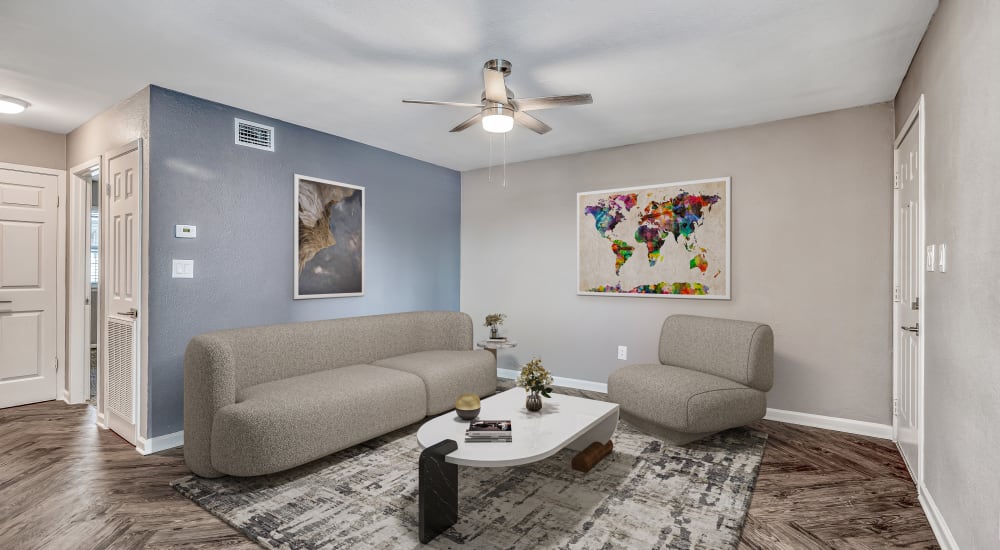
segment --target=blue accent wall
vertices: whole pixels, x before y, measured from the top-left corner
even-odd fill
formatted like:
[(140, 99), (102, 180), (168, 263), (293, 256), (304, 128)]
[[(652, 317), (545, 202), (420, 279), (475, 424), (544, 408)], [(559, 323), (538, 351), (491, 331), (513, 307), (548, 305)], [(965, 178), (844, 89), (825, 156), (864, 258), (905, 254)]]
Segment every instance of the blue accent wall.
[[(459, 309), (460, 231), (461, 188), (459, 172), (321, 132), (154, 86), (151, 91), (149, 153), (149, 306), (145, 327), (149, 336), (148, 357), (149, 437), (155, 437), (183, 430), (183, 354), (190, 337), (212, 330), (268, 324), (416, 310), (455, 310)], [(366, 187), (365, 295), (361, 297), (293, 300), (295, 202), (293, 177), (294, 173)], [(234, 144), (234, 117), (275, 127), (275, 152), (268, 152)], [(172, 259), (194, 259), (194, 279), (171, 278)], [(174, 238), (175, 224), (197, 225), (197, 239)]]

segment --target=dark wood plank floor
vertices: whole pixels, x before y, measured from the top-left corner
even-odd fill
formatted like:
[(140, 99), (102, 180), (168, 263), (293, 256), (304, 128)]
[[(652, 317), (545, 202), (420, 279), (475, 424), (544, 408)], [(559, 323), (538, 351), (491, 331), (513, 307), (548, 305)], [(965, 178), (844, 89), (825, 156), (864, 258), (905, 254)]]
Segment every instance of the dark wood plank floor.
[[(258, 546), (171, 489), (168, 482), (188, 474), (179, 448), (144, 457), (111, 432), (95, 428), (93, 407), (52, 402), (0, 410), (0, 549), (209, 548), (242, 549)], [(740, 547), (744, 549), (852, 548), (936, 548), (935, 539), (917, 501), (916, 491), (895, 447), (888, 441), (761, 420), (752, 427), (770, 434)], [(568, 393), (603, 399), (603, 394), (559, 389)], [(510, 387), (510, 381), (500, 381), (500, 387)]]

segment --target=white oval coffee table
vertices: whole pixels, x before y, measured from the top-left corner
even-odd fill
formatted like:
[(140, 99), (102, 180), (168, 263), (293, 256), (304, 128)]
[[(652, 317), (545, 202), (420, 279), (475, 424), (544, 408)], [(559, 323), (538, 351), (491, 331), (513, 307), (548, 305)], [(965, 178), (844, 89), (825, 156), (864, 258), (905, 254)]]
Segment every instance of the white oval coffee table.
[(526, 391), (517, 387), (482, 400), (478, 420), (512, 420), (512, 442), (464, 443), (465, 434), (470, 422), (461, 420), (453, 410), (422, 424), (417, 433), (417, 440), (424, 449), (450, 438), (458, 443), (458, 448), (447, 455), (446, 461), (457, 465), (481, 467), (509, 467), (538, 461), (553, 455), (563, 448), (581, 450), (594, 442), (606, 443), (610, 439), (617, 425), (619, 408), (617, 404), (558, 394), (543, 400), (542, 411), (530, 412), (525, 409)]
[(419, 525), (421, 542), (426, 543), (456, 522), (458, 493), (457, 466), (490, 467), (508, 467), (539, 461), (555, 454), (562, 449), (583, 450), (592, 443), (607, 443), (611, 438), (619, 420), (619, 408), (617, 404), (558, 394), (543, 400), (542, 411), (530, 412), (525, 409), (526, 393), (523, 388), (514, 388), (482, 400), (479, 420), (511, 420), (512, 442), (481, 442), (465, 443), (465, 433), (470, 422), (461, 420), (453, 410), (424, 423), (417, 432), (418, 443), (424, 448), (419, 460)]

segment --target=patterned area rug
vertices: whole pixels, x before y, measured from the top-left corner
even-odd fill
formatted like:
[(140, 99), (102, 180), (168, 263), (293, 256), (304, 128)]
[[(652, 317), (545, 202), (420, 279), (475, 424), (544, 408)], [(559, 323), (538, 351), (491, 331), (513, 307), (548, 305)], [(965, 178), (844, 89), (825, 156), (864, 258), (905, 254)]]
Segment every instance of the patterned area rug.
[(97, 348), (90, 348), (90, 361), (89, 365), (90, 379), (90, 384), (87, 402), (92, 405), (96, 405), (96, 398), (97, 390), (96, 392), (97, 363)]
[[(686, 447), (672, 447), (621, 422), (614, 437), (615, 451), (586, 475), (570, 468), (573, 451), (565, 450), (541, 462), (512, 468), (459, 468), (459, 522), (426, 546), (431, 548), (526, 549), (570, 548), (575, 549), (635, 548), (721, 549), (736, 548), (766, 442), (766, 434), (745, 429), (731, 430)], [(414, 425), (281, 474), (251, 478), (204, 479), (192, 476), (175, 481), (172, 486), (267, 549), (421, 548), (417, 534), (417, 461), (420, 451)]]

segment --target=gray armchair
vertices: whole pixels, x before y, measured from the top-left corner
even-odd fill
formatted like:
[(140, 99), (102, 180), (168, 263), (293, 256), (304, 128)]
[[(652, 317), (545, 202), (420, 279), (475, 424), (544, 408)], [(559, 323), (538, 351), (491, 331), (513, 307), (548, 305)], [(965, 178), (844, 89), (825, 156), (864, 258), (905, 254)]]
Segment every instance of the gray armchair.
[(723, 430), (744, 425), (764, 417), (766, 410), (766, 392), (771, 389), (773, 378), (773, 332), (768, 325), (752, 322), (684, 315), (673, 315), (664, 320), (659, 343), (659, 363), (631, 365), (618, 369), (610, 375), (608, 382), (608, 399), (620, 405), (621, 418), (641, 430), (678, 445), (682, 445)]

